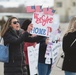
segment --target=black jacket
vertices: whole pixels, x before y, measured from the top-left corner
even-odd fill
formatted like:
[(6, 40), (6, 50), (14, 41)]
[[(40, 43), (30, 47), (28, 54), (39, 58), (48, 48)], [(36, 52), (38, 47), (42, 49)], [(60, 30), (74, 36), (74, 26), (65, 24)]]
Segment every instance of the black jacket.
[(45, 63), (45, 56), (47, 44), (46, 46), (45, 42), (41, 43), (40, 44), (39, 51), (39, 55), (38, 62), (41, 63)]
[(24, 40), (26, 42), (36, 42), (40, 41), (42, 37), (32, 37), (34, 38), (30, 37), (30, 34), (26, 32), (22, 34), (22, 32), (20, 31), (18, 32), (10, 28), (9, 29), (5, 34), (4, 37), (3, 35), (5, 45), (7, 45), (8, 43), (9, 47), (9, 63), (4, 63), (4, 75), (26, 75), (26, 72), (24, 60), (23, 48), (23, 44)]
[(71, 33), (66, 34), (63, 38), (63, 45), (62, 43), (63, 50), (65, 55), (63, 63), (62, 70), (66, 71), (75, 72), (76, 72), (76, 40), (72, 46), (71, 45), (76, 38), (76, 32), (73, 32)]

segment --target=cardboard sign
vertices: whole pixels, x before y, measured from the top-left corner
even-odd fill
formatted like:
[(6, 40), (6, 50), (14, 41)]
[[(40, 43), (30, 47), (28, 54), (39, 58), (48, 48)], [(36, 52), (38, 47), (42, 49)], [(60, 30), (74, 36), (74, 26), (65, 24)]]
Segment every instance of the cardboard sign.
[(37, 74), (38, 75), (38, 67), (37, 69), (38, 63), (38, 57), (39, 49), (39, 45), (38, 43), (35, 47), (31, 46), (28, 47), (28, 55), (29, 65), (30, 71), (30, 75), (36, 75)]
[(55, 44), (57, 43), (55, 43), (52, 48), (52, 63), (53, 65), (56, 61), (59, 53), (59, 49), (61, 45), (60, 43)]
[(46, 64), (51, 64), (51, 60), (50, 62), (49, 59), (52, 58), (52, 64), (54, 64), (55, 63), (59, 53), (59, 49), (61, 46), (61, 41), (59, 40), (60, 38), (60, 33), (55, 32), (48, 38), (50, 38), (49, 43), (48, 43), (45, 55), (45, 58), (48, 59), (49, 62), (47, 62), (45, 61)]
[(54, 14), (56, 15), (47, 15), (42, 12), (34, 12), (32, 20), (33, 26), (33, 30), (30, 32), (33, 34), (44, 36), (48, 36), (50, 33), (55, 31), (55, 29), (56, 31), (59, 26), (59, 15)]

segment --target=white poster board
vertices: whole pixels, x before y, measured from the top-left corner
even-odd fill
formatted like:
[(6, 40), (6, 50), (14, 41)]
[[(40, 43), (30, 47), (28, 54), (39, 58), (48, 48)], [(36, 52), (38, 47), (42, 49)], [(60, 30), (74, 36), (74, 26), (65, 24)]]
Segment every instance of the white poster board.
[(56, 14), (52, 15), (47, 15), (42, 12), (34, 12), (32, 20), (33, 26), (33, 30), (30, 32), (33, 34), (44, 36), (48, 36), (50, 32), (54, 32), (59, 26), (59, 15)]
[(54, 64), (55, 63), (59, 53), (59, 49), (61, 46), (61, 44), (60, 33), (55, 33), (54, 31), (53, 35), (50, 36), (50, 39), (48, 44), (47, 47), (45, 55), (45, 58), (48, 59), (49, 62), (44, 62), (47, 64), (51, 64), (51, 62), (49, 60), (51, 59), (49, 58), (52, 58), (52, 64)]
[(52, 63), (53, 65), (56, 61), (59, 53), (59, 49), (61, 45), (60, 43), (55, 43), (54, 45), (53, 43), (52, 50)]
[(31, 46), (28, 47), (28, 55), (29, 65), (30, 71), (30, 75), (34, 75), (38, 74), (38, 67), (37, 69), (38, 63), (38, 57), (39, 49), (39, 45), (38, 43), (35, 47)]

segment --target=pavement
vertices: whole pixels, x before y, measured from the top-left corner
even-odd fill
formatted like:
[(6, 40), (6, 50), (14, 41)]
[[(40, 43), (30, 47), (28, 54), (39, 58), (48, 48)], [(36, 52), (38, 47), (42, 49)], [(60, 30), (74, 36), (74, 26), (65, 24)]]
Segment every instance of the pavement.
[(64, 70), (63, 72), (61, 68), (59, 68), (62, 64), (62, 61), (61, 59), (60, 63), (61, 62), (59, 65), (60, 65), (58, 68), (57, 63), (59, 59), (60, 57), (60, 56), (62, 53), (62, 49), (60, 47), (60, 52), (56, 61), (56, 62), (52, 68), (51, 74), (49, 75), (64, 75)]
[[(56, 62), (53, 67), (50, 75), (64, 75), (64, 71), (63, 71), (55, 65), (58, 63)], [(61, 38), (62, 38), (68, 26), (68, 23), (60, 23), (61, 33)], [(0, 62), (0, 75), (4, 75), (4, 72), (3, 74), (4, 71), (4, 67), (3, 69), (4, 63)], [(60, 48), (59, 55), (57, 60), (57, 62), (59, 58), (61, 53), (62, 53), (62, 48)]]

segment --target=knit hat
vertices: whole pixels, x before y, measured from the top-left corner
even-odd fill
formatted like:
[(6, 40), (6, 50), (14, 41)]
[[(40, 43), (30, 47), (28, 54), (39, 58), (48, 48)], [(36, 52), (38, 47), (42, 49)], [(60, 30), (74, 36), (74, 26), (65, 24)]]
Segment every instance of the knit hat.
[(22, 29), (26, 31), (28, 27), (28, 26), (31, 22), (31, 20), (30, 19), (26, 19), (23, 23), (21, 27)]

